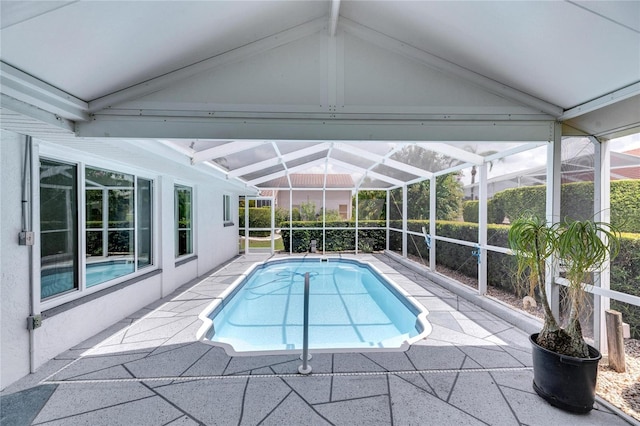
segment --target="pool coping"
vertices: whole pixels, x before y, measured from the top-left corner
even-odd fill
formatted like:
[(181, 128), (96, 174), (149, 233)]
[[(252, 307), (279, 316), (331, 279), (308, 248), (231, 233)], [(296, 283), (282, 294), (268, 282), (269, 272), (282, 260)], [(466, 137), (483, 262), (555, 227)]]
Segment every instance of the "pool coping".
[(196, 334), (197, 340), (208, 345), (223, 348), (228, 355), (242, 357), (268, 355), (290, 355), (302, 352), (303, 348), (248, 351), (236, 351), (233, 345), (229, 343), (209, 340), (213, 333), (213, 321), (210, 317), (215, 311), (226, 304), (240, 289), (241, 284), (259, 268), (263, 267), (270, 263), (283, 263), (292, 259), (327, 261), (332, 259), (350, 263), (354, 263), (368, 268), (374, 272), (384, 281), (383, 285), (388, 286), (388, 290), (403, 304), (416, 315), (416, 327), (419, 332), (416, 336), (406, 339), (397, 347), (360, 347), (338, 348), (308, 348), (315, 353), (348, 353), (371, 352), (403, 352), (408, 350), (412, 344), (425, 338), (432, 332), (432, 327), (427, 318), (429, 311), (413, 296), (409, 294), (406, 290), (369, 261), (365, 261), (350, 257), (319, 255), (304, 255), (306, 256), (283, 257), (271, 257), (263, 261), (255, 262), (251, 265), (240, 275), (197, 316), (202, 323)]

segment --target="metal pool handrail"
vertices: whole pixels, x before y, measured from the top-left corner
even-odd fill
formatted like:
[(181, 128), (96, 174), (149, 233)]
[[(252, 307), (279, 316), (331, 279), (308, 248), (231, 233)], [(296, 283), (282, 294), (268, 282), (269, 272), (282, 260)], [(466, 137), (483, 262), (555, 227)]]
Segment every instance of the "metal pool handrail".
[(312, 370), (311, 366), (307, 364), (309, 359), (308, 347), (309, 309), (309, 286), (310, 276), (309, 272), (306, 271), (304, 281), (304, 303), (303, 326), (303, 350), (301, 358), (302, 358), (302, 365), (298, 369), (299, 373), (306, 375), (310, 374)]

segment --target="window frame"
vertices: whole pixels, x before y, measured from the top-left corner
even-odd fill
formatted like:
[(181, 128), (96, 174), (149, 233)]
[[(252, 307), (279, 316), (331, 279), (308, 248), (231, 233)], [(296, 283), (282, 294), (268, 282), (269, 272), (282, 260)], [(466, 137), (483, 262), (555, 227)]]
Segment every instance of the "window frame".
[[(87, 214), (86, 209), (88, 202), (85, 198), (85, 260), (89, 259), (90, 255), (88, 252), (88, 232), (100, 232), (102, 235), (102, 257), (106, 262), (95, 262), (96, 264), (124, 260), (126, 265), (133, 264), (133, 271), (94, 283), (89, 283), (87, 276), (87, 267), (93, 262), (85, 264), (85, 287), (92, 287), (101, 285), (105, 283), (121, 277), (130, 275), (137, 272), (138, 247), (137, 246), (138, 227), (137, 192), (138, 192), (137, 183), (138, 175), (84, 164), (84, 191), (86, 199), (87, 192), (97, 190), (101, 191), (101, 202), (102, 206), (101, 217), (101, 228), (87, 228)], [(132, 221), (126, 223), (126, 227), (111, 227), (111, 221), (115, 222), (111, 216), (113, 204), (112, 201), (112, 196), (117, 195), (111, 191), (123, 191), (131, 191), (131, 196), (127, 205), (128, 210), (132, 217)], [(87, 176), (88, 170), (118, 174), (132, 178), (129, 186), (111, 185), (87, 186)], [(129, 262), (126, 255), (121, 259), (106, 260), (112, 256), (109, 250), (112, 233), (120, 233), (123, 232), (128, 233), (129, 239), (128, 245), (132, 258)], [(115, 202), (116, 206), (120, 203)]]
[[(77, 230), (76, 239), (77, 249), (78, 287), (71, 290), (45, 298), (41, 298), (41, 279), (40, 274), (35, 274), (38, 279), (33, 281), (37, 289), (40, 309), (44, 311), (80, 299), (109, 288), (137, 278), (159, 268), (157, 255), (159, 239), (152, 233), (157, 228), (158, 177), (143, 170), (120, 164), (116, 164), (102, 159), (81, 153), (69, 152), (62, 156), (59, 147), (50, 146), (45, 142), (39, 142), (37, 148), (36, 165), (42, 160), (47, 160), (76, 166), (77, 212)], [(133, 175), (134, 179), (133, 202), (136, 207), (138, 194), (137, 179), (141, 178), (152, 182), (152, 192), (150, 200), (152, 230), (151, 241), (152, 251), (151, 264), (142, 268), (137, 267), (138, 249), (137, 245), (138, 225), (138, 213), (135, 207), (133, 216), (134, 222), (134, 271), (92, 286), (87, 286), (86, 271), (86, 235), (87, 231), (86, 222), (87, 217), (86, 206), (86, 167), (101, 169), (118, 173)], [(37, 183), (37, 224), (36, 242), (38, 252), (41, 246), (40, 211), (39, 199), (40, 191), (39, 168), (36, 169), (33, 176)]]
[(231, 194), (223, 194), (223, 218), (222, 222), (224, 227), (230, 226), (234, 226), (232, 210), (231, 205)]
[[(174, 258), (177, 260), (181, 260), (190, 257), (195, 256), (194, 223), (195, 219), (194, 212), (194, 192), (195, 194), (194, 186), (179, 182), (175, 182), (173, 186), (174, 194)], [(190, 194), (189, 207), (190, 205), (189, 211), (190, 215), (189, 222), (189, 227), (185, 228), (188, 232), (190, 246), (188, 252), (180, 254), (180, 229), (178, 193), (178, 189), (188, 189)]]
[[(156, 245), (156, 241), (159, 238), (154, 238), (154, 233), (156, 229), (155, 218), (156, 207), (155, 204), (155, 198), (156, 184), (154, 179), (153, 179), (138, 175), (135, 178), (135, 184), (136, 188), (135, 195), (135, 205), (138, 210), (135, 215), (135, 228), (136, 230), (135, 241), (137, 245), (135, 252), (135, 262), (137, 271), (151, 268), (156, 265), (155, 258), (157, 250)], [(149, 201), (148, 205), (149, 211), (149, 251), (149, 263), (140, 267), (140, 234), (142, 230), (142, 226), (140, 223), (140, 216), (139, 203), (140, 199), (139, 190), (139, 181), (142, 180), (149, 182)]]
[[(36, 238), (38, 243), (39, 269), (37, 288), (40, 303), (46, 303), (50, 301), (62, 298), (67, 298), (80, 292), (84, 284), (82, 261), (82, 241), (81, 226), (83, 219), (81, 206), (83, 201), (81, 198), (81, 190), (79, 182), (79, 178), (81, 171), (81, 166), (77, 162), (64, 159), (39, 156), (38, 158), (37, 177), (37, 205), (38, 213)], [(74, 276), (74, 283), (73, 287), (64, 291), (42, 298), (42, 263), (43, 259), (42, 254), (43, 241), (42, 237), (43, 233), (42, 224), (41, 203), (42, 199), (41, 195), (42, 191), (41, 174), (40, 168), (43, 160), (73, 166), (75, 170), (75, 208), (74, 222), (75, 231), (72, 231), (72, 240), (74, 245), (72, 249)]]

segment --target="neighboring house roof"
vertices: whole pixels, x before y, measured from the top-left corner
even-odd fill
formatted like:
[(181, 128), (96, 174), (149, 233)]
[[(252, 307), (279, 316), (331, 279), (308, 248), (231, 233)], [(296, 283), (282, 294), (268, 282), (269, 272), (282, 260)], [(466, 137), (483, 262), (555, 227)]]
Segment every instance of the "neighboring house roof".
[[(636, 179), (640, 180), (640, 158), (639, 157), (636, 165), (631, 165), (624, 168), (612, 170), (612, 179)], [(640, 148), (631, 150), (621, 153), (629, 156), (640, 157), (640, 153)], [(612, 154), (612, 169), (613, 167), (613, 160), (614, 156)], [(631, 160), (633, 163), (633, 159), (628, 159)]]
[(632, 155), (640, 157), (640, 148), (636, 148), (628, 151), (622, 152), (625, 154)]
[[(504, 175), (489, 179), (490, 190), (490, 197), (494, 193), (511, 187), (532, 185), (535, 184), (544, 184), (546, 177), (546, 167), (536, 167), (527, 170), (510, 173)], [(636, 179), (640, 179), (640, 148), (622, 152), (611, 152), (610, 164), (611, 170), (611, 180)], [(562, 183), (582, 182), (593, 181), (594, 177), (593, 170), (593, 155), (582, 155), (562, 164)], [(465, 185), (465, 193), (469, 194), (472, 189), (469, 188), (479, 186), (478, 181), (472, 185)]]
[[(291, 186), (294, 188), (342, 188), (351, 190), (354, 186), (353, 180), (350, 174), (326, 174), (326, 187), (325, 184), (325, 174), (301, 174), (293, 174), (289, 175), (291, 182)], [(261, 184), (260, 186), (270, 188), (289, 188), (289, 182), (286, 176), (284, 176)], [(261, 194), (265, 194), (266, 190), (261, 190)]]
[(278, 192), (274, 190), (260, 190), (260, 196), (269, 197), (276, 196), (274, 195)]

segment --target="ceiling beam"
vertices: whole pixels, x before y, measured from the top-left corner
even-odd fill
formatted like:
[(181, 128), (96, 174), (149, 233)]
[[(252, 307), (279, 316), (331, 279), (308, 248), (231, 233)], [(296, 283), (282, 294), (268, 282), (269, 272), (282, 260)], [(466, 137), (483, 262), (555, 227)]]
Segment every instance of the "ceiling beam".
[(130, 100), (139, 98), (168, 87), (173, 84), (222, 65), (240, 61), (249, 57), (284, 45), (321, 31), (326, 26), (326, 17), (314, 20), (237, 48), (154, 78), (127, 88), (93, 100), (89, 102), (89, 111), (93, 113), (125, 102)]
[[(385, 154), (384, 159), (390, 158), (391, 156), (397, 152), (407, 144), (396, 144), (393, 149), (392, 149), (388, 152)], [(356, 185), (356, 188), (360, 188), (367, 176), (368, 175), (364, 174), (363, 175)], [(371, 166), (366, 170), (368, 171), (372, 171), (372, 169), (376, 167), (379, 163), (375, 163), (375, 164)], [(422, 177), (422, 174), (418, 175)]]
[(337, 28), (338, 18), (339, 20), (339, 15), (341, 0), (331, 0), (331, 10), (329, 30), (329, 34), (331, 37), (335, 37)]
[(302, 157), (320, 152), (328, 149), (330, 145), (327, 143), (319, 143), (319, 144), (308, 147), (269, 159), (235, 169), (229, 172), (229, 176), (235, 177), (236, 176), (241, 176), (258, 171), (262, 169), (274, 166), (281, 163), (285, 163)]
[(192, 155), (192, 164), (196, 164), (201, 162), (223, 157), (240, 152), (257, 147), (265, 143), (265, 141), (230, 141), (223, 145), (222, 145), (196, 152)]
[[(0, 95), (0, 101), (1, 109), (11, 111), (15, 113), (20, 114), (33, 119), (38, 122), (44, 123), (62, 129), (70, 134), (74, 132), (74, 125), (73, 121), (66, 119), (27, 103), (21, 101), (6, 95), (4, 93)], [(27, 132), (22, 132), (20, 133), (31, 134)]]
[(50, 113), (69, 120), (77, 120), (88, 121), (90, 118), (88, 112), (88, 104), (81, 100), (10, 65), (0, 61), (0, 89), (1, 93)]
[(457, 113), (442, 113), (441, 107), (381, 106), (345, 106), (343, 111), (329, 111), (321, 105), (257, 104), (250, 103), (236, 104), (208, 102), (204, 104), (200, 103), (184, 103), (168, 101), (155, 101), (135, 100), (122, 107), (109, 108), (96, 113), (96, 116), (164, 117), (177, 118), (211, 118), (214, 110), (214, 117), (220, 119), (322, 119), (375, 120), (472, 121), (556, 121), (551, 115), (525, 111), (518, 113), (501, 107), (491, 108), (476, 107)]
[(364, 174), (370, 177), (387, 182), (394, 185), (401, 186), (405, 183), (404, 182), (387, 176), (352, 164), (344, 161), (331, 158), (330, 161), (332, 165), (336, 165), (345, 168), (349, 170), (355, 170)]
[(113, 137), (140, 138), (246, 140), (300, 140), (323, 141), (362, 141), (366, 143), (377, 141), (425, 142), (430, 141), (488, 141), (492, 142), (509, 141), (548, 141), (553, 133), (554, 120), (536, 121), (507, 120), (499, 121), (447, 120), (448, 119), (433, 120), (327, 119), (239, 118), (144, 116), (99, 115), (93, 117), (93, 121), (76, 123), (76, 134), (81, 137)]
[(627, 99), (634, 96), (640, 95), (640, 82), (635, 83), (618, 90), (599, 97), (590, 101), (566, 110), (559, 118), (562, 121), (574, 118)]
[(325, 158), (320, 158), (307, 163), (302, 164), (288, 169), (288, 170), (284, 170), (267, 175), (257, 178), (247, 182), (248, 185), (257, 185), (264, 182), (281, 177), (286, 176), (287, 171), (290, 173), (294, 173), (299, 170), (303, 170), (314, 166), (324, 164)]
[(287, 182), (290, 188), (292, 187), (291, 177), (287, 166), (286, 162), (282, 161), (282, 155), (278, 147), (276, 142), (272, 141), (271, 143), (272, 147), (275, 152), (280, 163), (282, 163), (282, 167), (284, 168), (285, 175), (287, 179)]
[(326, 190), (327, 178), (328, 173), (329, 169), (329, 161), (331, 154), (333, 150), (333, 144), (331, 144), (326, 156), (325, 159), (324, 169), (325, 169), (323, 180), (323, 190)]
[(394, 152), (389, 153), (384, 156), (373, 153), (351, 145), (341, 144), (337, 144), (336, 149), (366, 158), (376, 162), (369, 170), (373, 169), (376, 166), (382, 164), (389, 167), (418, 176), (429, 178), (432, 173), (426, 170), (403, 163), (389, 158)]
[(436, 177), (450, 174), (473, 166), (473, 164), (467, 163), (461, 163), (459, 164), (440, 171), (434, 172), (434, 176)]
[(484, 157), (466, 150), (458, 148), (442, 142), (430, 142), (428, 143), (417, 143), (416, 145), (426, 150), (433, 151), (464, 162), (480, 165), (484, 162)]
[(476, 84), (493, 93), (507, 98), (555, 117), (559, 117), (563, 112), (563, 108), (545, 101), (477, 73), (412, 46), (342, 17), (341, 21), (341, 28), (362, 39), (373, 43), (379, 46), (402, 54), (420, 63), (448, 74), (452, 74)]
[[(176, 163), (185, 165), (190, 164), (190, 153), (188, 149), (167, 140), (137, 140), (134, 145), (170, 160)], [(228, 184), (236, 188), (243, 193), (255, 193), (258, 189), (250, 187), (247, 183), (240, 179), (229, 179), (225, 170), (210, 163), (194, 164), (195, 168)], [(175, 155), (177, 153), (182, 155)]]

